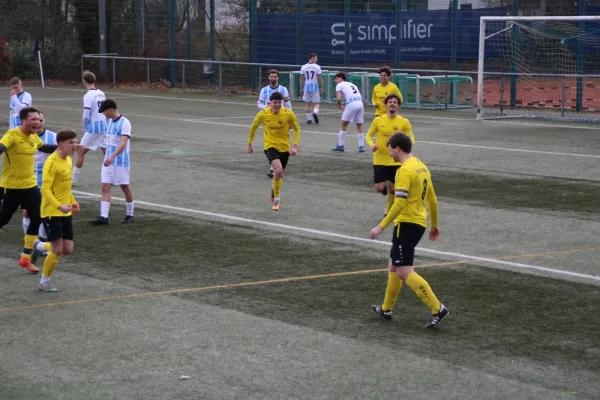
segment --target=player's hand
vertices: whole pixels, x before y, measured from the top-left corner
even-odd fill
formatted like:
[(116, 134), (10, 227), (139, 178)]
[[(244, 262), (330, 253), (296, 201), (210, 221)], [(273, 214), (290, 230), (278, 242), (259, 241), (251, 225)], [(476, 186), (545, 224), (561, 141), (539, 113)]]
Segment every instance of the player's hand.
[(110, 157), (106, 159), (103, 164), (105, 167), (109, 167), (112, 163), (114, 158)]
[(247, 146), (247, 153), (252, 154), (253, 152), (253, 147), (251, 143), (248, 143)]
[(66, 214), (71, 211), (72, 207), (70, 204), (63, 204), (58, 207), (59, 211), (60, 211), (65, 214)]
[(88, 149), (84, 146), (86, 145), (78, 144), (77, 143), (76, 152), (83, 153)]
[(324, 89), (322, 88), (321, 87), (319, 91), (321, 95), (324, 93)]
[(373, 152), (376, 152), (379, 148), (380, 147), (376, 144), (374, 144), (371, 148)]
[(297, 146), (295, 145), (293, 145), (290, 150), (290, 154), (293, 156), (295, 156), (297, 153)]
[(304, 94), (304, 90), (302, 88), (300, 91), (301, 96), (305, 95)]
[(75, 203), (71, 205), (71, 212), (76, 213), (80, 211), (80, 207), (78, 203)]
[(430, 241), (435, 241), (439, 240), (440, 235), (439, 228), (431, 228), (429, 233), (429, 237)]
[(371, 239), (375, 239), (383, 232), (383, 228), (379, 225), (377, 226), (371, 230), (370, 235)]
[(18, 94), (16, 89), (11, 89), (10, 94), (10, 96), (16, 95)]

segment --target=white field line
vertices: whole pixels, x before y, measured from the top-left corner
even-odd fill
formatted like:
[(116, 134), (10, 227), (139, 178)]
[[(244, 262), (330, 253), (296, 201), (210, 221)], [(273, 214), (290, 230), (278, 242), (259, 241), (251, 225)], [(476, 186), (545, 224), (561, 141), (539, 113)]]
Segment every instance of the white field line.
[[(230, 215), (206, 211), (160, 204), (137, 200), (136, 199), (135, 204), (154, 208), (182, 212), (192, 214), (196, 214), (228, 221), (240, 222), (249, 224), (267, 226), (287, 230), (307, 233), (346, 240), (352, 242), (359, 242), (374, 243), (380, 245), (390, 246), (391, 242), (358, 237), (284, 224), (239, 217)], [(491, 258), (467, 255), (465, 254), (429, 249), (420, 247), (416, 249), (422, 253), (455, 257), (455, 258), (488, 263), (492, 264), (508, 266), (519, 269), (542, 272), (557, 276), (566, 276), (574, 278), (583, 278), (587, 280), (600, 282), (600, 276), (596, 276), (569, 271), (507, 261)], [(72, 191), (76, 194), (98, 198), (102, 195), (79, 191)], [(114, 197), (111, 199), (123, 202), (126, 199)]]

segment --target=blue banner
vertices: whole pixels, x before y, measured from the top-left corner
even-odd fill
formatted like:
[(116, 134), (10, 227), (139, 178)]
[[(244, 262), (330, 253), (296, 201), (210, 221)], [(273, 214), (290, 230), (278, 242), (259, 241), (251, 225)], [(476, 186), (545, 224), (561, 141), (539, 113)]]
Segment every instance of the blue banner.
[[(350, 64), (371, 63), (383, 63), (392, 64), (395, 59), (395, 50), (397, 37), (401, 40), (401, 60), (406, 61), (448, 61), (451, 54), (452, 26), (452, 15), (450, 11), (429, 11), (425, 12), (402, 12), (400, 27), (396, 27), (396, 16), (394, 12), (363, 13), (351, 13), (350, 18)], [(258, 13), (257, 18), (256, 49), (255, 60), (260, 63), (285, 64), (305, 63), (308, 53), (313, 52), (318, 53), (320, 65), (343, 64), (345, 48), (344, 13), (311, 13), (302, 15), (301, 38), (298, 38), (296, 14), (270, 14)], [(478, 55), (479, 23), (480, 16), (506, 16), (506, 9), (502, 8), (457, 11), (456, 36), (457, 59), (476, 59)], [(298, 50), (297, 45), (299, 40), (302, 44), (301, 59), (297, 59)]]

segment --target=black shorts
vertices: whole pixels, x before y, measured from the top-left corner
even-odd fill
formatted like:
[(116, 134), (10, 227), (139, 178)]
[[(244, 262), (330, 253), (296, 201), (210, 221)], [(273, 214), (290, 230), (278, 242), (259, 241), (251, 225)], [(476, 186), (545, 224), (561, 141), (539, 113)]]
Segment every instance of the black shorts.
[(414, 265), (414, 255), (415, 249), (425, 231), (425, 227), (418, 224), (410, 223), (401, 223), (398, 225), (394, 226), (392, 243), (392, 247), (390, 253), (393, 267), (410, 266)]
[(39, 188), (37, 186), (27, 189), (8, 189), (0, 187), (0, 227), (2, 227), (10, 221), (14, 213), (20, 208), (27, 211), (29, 217), (31, 222), (27, 234), (37, 235), (40, 221), (41, 195)]
[(74, 236), (72, 222), (72, 216), (66, 216), (64, 217), (56, 216), (54, 217), (49, 217), (43, 218), (44, 229), (46, 230), (47, 236), (47, 241), (52, 242), (60, 239), (67, 240), (71, 240), (72, 242)]
[(269, 148), (264, 151), (270, 163), (274, 160), (279, 159), (282, 165), (283, 169), (285, 169), (288, 162), (288, 161), (290, 154), (289, 152), (281, 152), (277, 150), (274, 148)]
[(376, 184), (388, 181), (395, 184), (395, 178), (397, 170), (401, 166), (393, 166), (377, 165), (373, 165), (374, 171), (374, 183)]

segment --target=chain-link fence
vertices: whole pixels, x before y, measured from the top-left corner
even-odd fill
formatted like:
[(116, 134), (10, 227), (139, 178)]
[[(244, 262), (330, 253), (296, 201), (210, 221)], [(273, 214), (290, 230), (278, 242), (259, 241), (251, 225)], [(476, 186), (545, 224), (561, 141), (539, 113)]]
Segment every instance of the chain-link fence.
[[(480, 16), (533, 15), (600, 15), (600, 1), (562, 0), (210, 0), (0, 0), (0, 79), (8, 79), (11, 75), (34, 79), (38, 74), (33, 51), (36, 39), (40, 44), (45, 77), (56, 80), (79, 81), (81, 54), (113, 53), (121, 56), (250, 62), (264, 64), (304, 64), (310, 52), (317, 52), (321, 65), (357, 67), (391, 66), (395, 69), (469, 71), (477, 71), (479, 23)], [(214, 82), (216, 74), (209, 66), (187, 64), (184, 68), (168, 61), (151, 64), (149, 73), (144, 62), (121, 65), (119, 71), (120, 81), (146, 81), (146, 75), (159, 76), (163, 84), (172, 85), (185, 79), (190, 85)], [(226, 74), (241, 80), (250, 79), (249, 85), (256, 90), (259, 75), (254, 67), (238, 65)], [(86, 66), (105, 79), (111, 79), (111, 61), (89, 60)], [(597, 55), (588, 55), (584, 61), (586, 73), (597, 73), (600, 69)], [(524, 55), (545, 52), (545, 46), (528, 43)], [(597, 35), (595, 24), (588, 28), (587, 37)], [(546, 32), (554, 35), (551, 27)]]

